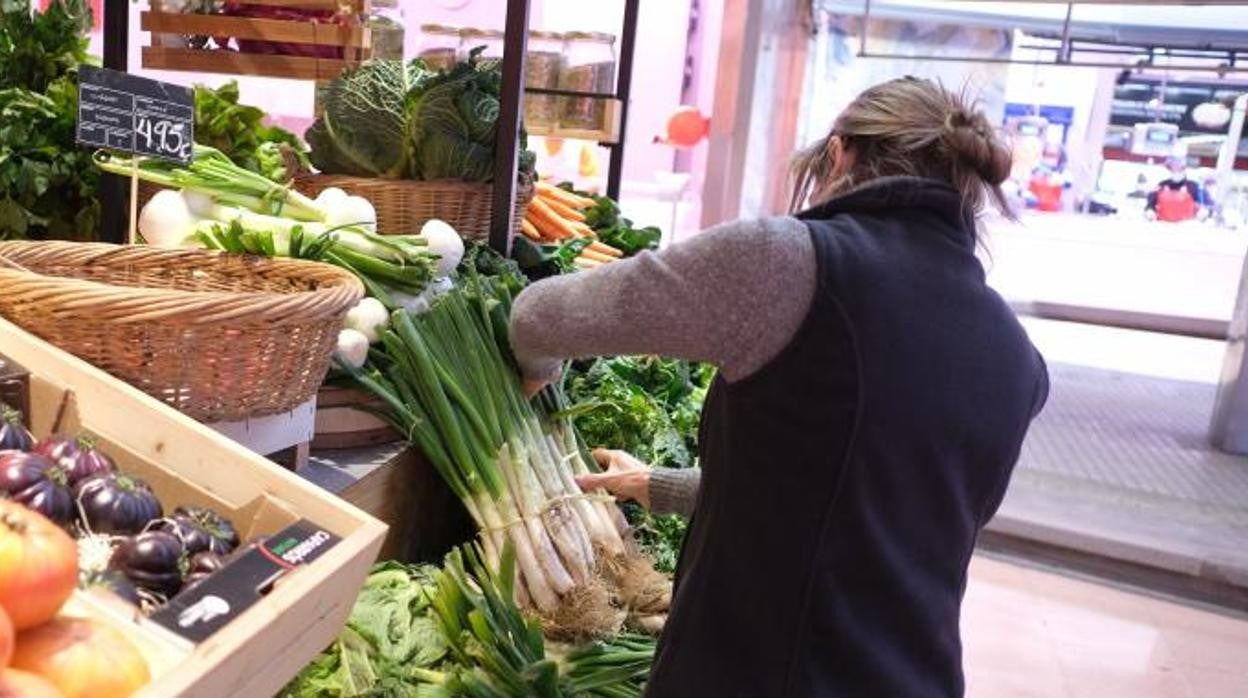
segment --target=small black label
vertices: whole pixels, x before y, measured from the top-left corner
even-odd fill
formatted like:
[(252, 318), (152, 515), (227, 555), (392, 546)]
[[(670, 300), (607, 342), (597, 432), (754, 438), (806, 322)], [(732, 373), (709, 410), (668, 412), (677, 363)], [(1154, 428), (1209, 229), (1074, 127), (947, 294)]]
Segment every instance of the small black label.
[(122, 72), (82, 64), (79, 68), (79, 104), (77, 138), (79, 143), (185, 163), (191, 161), (194, 141), (194, 91), (189, 88), (139, 77)]
[(258, 545), (250, 547), (232, 559), (221, 569), (191, 588), (180, 593), (152, 615), (152, 620), (192, 642), (201, 642), (265, 596), (280, 577), (296, 567), (314, 561), (341, 540), (337, 536), (302, 518)]

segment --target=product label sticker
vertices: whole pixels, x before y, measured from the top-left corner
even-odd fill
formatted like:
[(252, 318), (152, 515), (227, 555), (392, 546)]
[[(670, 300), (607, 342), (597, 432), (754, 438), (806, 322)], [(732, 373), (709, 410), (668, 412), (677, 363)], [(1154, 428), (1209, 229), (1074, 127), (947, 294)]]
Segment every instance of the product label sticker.
[(302, 519), (277, 533), (235, 555), (224, 567), (190, 589), (184, 590), (153, 614), (150, 619), (196, 644), (205, 640), (235, 617), (262, 599), (282, 576), (299, 566), (310, 563), (335, 545), (340, 538), (311, 522)]
[(186, 163), (192, 159), (194, 139), (194, 91), (190, 88), (82, 64), (79, 68), (79, 106), (76, 139), (82, 144)]

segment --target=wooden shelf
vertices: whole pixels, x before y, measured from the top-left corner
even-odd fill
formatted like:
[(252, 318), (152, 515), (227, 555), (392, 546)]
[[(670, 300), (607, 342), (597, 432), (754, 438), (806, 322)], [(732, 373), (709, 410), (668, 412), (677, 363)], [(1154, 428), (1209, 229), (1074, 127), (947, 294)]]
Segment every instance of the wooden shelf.
[(250, 54), (227, 50), (208, 50), (148, 46), (142, 48), (142, 68), (204, 72), (309, 80), (330, 80), (336, 78), (344, 69), (357, 65), (356, 61), (278, 55)]
[(144, 11), (141, 15), (141, 30), (159, 34), (227, 36), (235, 39), (340, 46), (364, 49), (371, 48), (370, 32), (366, 26), (343, 26), (335, 24), (264, 19), (210, 14), (184, 14)]
[(593, 141), (603, 144), (617, 144), (619, 140), (619, 126), (623, 105), (621, 100), (613, 98), (601, 98), (606, 107), (603, 128), (590, 130), (580, 129), (573, 129), (558, 127), (525, 125), (526, 133), (531, 136), (552, 137)]

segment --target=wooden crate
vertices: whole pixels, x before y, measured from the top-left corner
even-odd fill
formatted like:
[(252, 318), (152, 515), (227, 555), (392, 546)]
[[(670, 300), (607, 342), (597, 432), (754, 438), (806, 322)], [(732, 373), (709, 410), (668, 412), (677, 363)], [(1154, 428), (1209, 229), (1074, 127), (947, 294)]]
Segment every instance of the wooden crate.
[(286, 576), (265, 597), (196, 646), (144, 618), (116, 599), (79, 591), (64, 612), (94, 616), (122, 629), (148, 657), (154, 680), (138, 695), (150, 698), (272, 695), (336, 637), (348, 616), (356, 596), (386, 534), (386, 526), (352, 506), (109, 375), (0, 319), (0, 351), (31, 372), (31, 425), (37, 436), (47, 435), (60, 412), (63, 433), (87, 429), (122, 468), (148, 480), (166, 506), (207, 505), (230, 517), (244, 536), (273, 533), (302, 516), (342, 539), (322, 556)]
[[(159, 1), (153, 0), (150, 11), (141, 12), (141, 29), (152, 33), (152, 45), (142, 48), (142, 66), (146, 68), (263, 76), (323, 81), (335, 78), (345, 69), (371, 56), (371, 32), (362, 19), (368, 8), (367, 0), (249, 0), (247, 4), (291, 8), (336, 11), (344, 6), (361, 18), (360, 23), (344, 26), (306, 21), (269, 19), (208, 14), (164, 12)], [(200, 49), (170, 45), (170, 37), (195, 35), (232, 37), (236, 39), (340, 47), (344, 50), (342, 58), (323, 58), (288, 55), (278, 55), (216, 49)]]

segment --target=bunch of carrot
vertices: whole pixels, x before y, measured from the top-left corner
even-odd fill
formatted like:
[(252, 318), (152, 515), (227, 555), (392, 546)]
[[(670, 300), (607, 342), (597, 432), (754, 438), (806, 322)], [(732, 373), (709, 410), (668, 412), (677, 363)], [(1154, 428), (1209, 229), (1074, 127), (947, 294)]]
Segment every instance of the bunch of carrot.
[(536, 242), (547, 244), (559, 244), (566, 241), (587, 238), (591, 240), (582, 250), (574, 263), (580, 268), (592, 268), (623, 257), (622, 251), (596, 239), (594, 231), (585, 223), (586, 217), (583, 211), (594, 206), (594, 201), (544, 182), (537, 182), (535, 195), (528, 205), (521, 223), (523, 235)]

